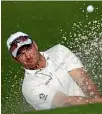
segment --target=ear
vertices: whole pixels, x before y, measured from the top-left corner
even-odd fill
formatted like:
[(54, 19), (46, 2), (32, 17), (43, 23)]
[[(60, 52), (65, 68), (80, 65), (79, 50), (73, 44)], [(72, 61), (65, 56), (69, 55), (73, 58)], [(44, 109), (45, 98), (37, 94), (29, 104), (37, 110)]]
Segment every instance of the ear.
[(36, 43), (35, 42), (34, 40), (33, 42), (34, 46), (38, 49), (38, 47)]

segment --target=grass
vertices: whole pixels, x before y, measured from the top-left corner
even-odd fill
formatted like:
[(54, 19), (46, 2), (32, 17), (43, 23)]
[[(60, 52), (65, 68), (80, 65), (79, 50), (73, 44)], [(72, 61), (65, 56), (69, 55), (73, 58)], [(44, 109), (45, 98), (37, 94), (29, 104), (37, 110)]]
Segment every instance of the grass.
[(91, 104), (89, 105), (75, 106), (71, 107), (61, 108), (49, 110), (41, 111), (30, 112), (22, 113), (25, 114), (102, 114), (102, 104)]

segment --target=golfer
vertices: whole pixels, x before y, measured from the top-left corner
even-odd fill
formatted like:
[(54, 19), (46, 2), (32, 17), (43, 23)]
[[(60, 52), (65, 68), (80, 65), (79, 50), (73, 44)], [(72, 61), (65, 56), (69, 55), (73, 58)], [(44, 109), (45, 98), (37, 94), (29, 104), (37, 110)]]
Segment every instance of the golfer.
[(29, 36), (29, 35), (22, 32), (16, 32), (9, 37), (7, 41), (7, 46), (10, 53), (13, 58), (19, 63), (23, 65), (25, 70), (25, 74), (24, 79), (22, 85), (22, 91), (23, 95), (28, 103), (30, 104), (37, 110), (49, 109), (53, 108), (62, 107), (66, 107), (75, 105), (79, 105), (93, 103), (102, 103), (102, 97), (100, 97), (99, 93), (96, 86), (91, 79), (90, 79), (88, 74), (78, 57), (73, 53), (66, 47), (62, 45), (58, 44), (43, 52), (39, 52), (38, 47), (35, 41), (32, 40)]

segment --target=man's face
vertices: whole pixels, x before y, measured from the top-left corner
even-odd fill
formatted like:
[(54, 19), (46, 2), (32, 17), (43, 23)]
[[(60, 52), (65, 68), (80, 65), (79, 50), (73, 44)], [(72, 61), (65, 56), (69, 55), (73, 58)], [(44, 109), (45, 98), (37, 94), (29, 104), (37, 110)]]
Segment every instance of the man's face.
[(22, 47), (18, 50), (17, 57), (16, 56), (17, 61), (21, 63), (21, 65), (22, 63), (24, 67), (30, 69), (32, 69), (36, 67), (39, 61), (40, 55), (40, 53), (39, 53), (37, 48), (34, 43), (32, 44), (26, 45)]

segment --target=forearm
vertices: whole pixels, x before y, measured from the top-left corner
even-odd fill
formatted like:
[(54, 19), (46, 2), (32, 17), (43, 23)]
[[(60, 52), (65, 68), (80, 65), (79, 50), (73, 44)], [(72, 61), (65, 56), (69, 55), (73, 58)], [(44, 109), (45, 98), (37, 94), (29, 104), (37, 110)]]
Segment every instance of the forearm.
[(87, 93), (89, 93), (89, 96), (93, 98), (99, 98), (100, 96), (100, 94), (95, 84), (93, 83), (94, 84), (90, 83), (92, 84), (90, 88), (90, 85), (88, 85)]
[(96, 84), (93, 83), (92, 80), (88, 79), (83, 79), (85, 80), (81, 83), (79, 83), (79, 85), (83, 91), (86, 96), (92, 98), (99, 98), (100, 96), (99, 92), (97, 88)]
[(89, 73), (87, 71), (83, 70), (83, 73), (82, 73), (84, 77), (83, 81), (83, 85), (81, 85), (86, 87), (86, 91), (89, 95), (89, 97), (95, 98), (99, 98), (100, 96), (100, 94), (96, 85), (92, 80), (90, 77)]
[(81, 87), (84, 93), (88, 95), (88, 97), (95, 98), (99, 98), (100, 96), (98, 89), (95, 83), (92, 82), (92, 80), (85, 77), (84, 78), (83, 80), (85, 80), (81, 83), (83, 84), (79, 84)]
[(87, 97), (92, 97), (93, 98), (98, 97), (96, 98), (100, 97), (100, 95), (98, 91), (98, 89), (95, 83), (91, 80), (89, 75), (87, 71), (86, 72), (84, 68), (80, 68), (82, 69), (77, 69), (71, 72), (69, 72), (69, 73), (75, 81), (80, 87), (83, 91), (85, 95), (89, 96)]
[(74, 97), (67, 97), (65, 101), (64, 102), (63, 106), (72, 106), (70, 105), (74, 106), (72, 105), (78, 105), (91, 104), (98, 103), (102, 103), (102, 98), (88, 98), (76, 96)]
[(76, 105), (81, 105), (95, 103), (102, 103), (102, 97), (98, 98), (90, 98), (79, 96), (68, 96), (65, 94), (61, 92), (57, 92), (54, 97), (51, 104), (52, 106), (52, 107), (56, 108), (57, 107), (66, 107)]

